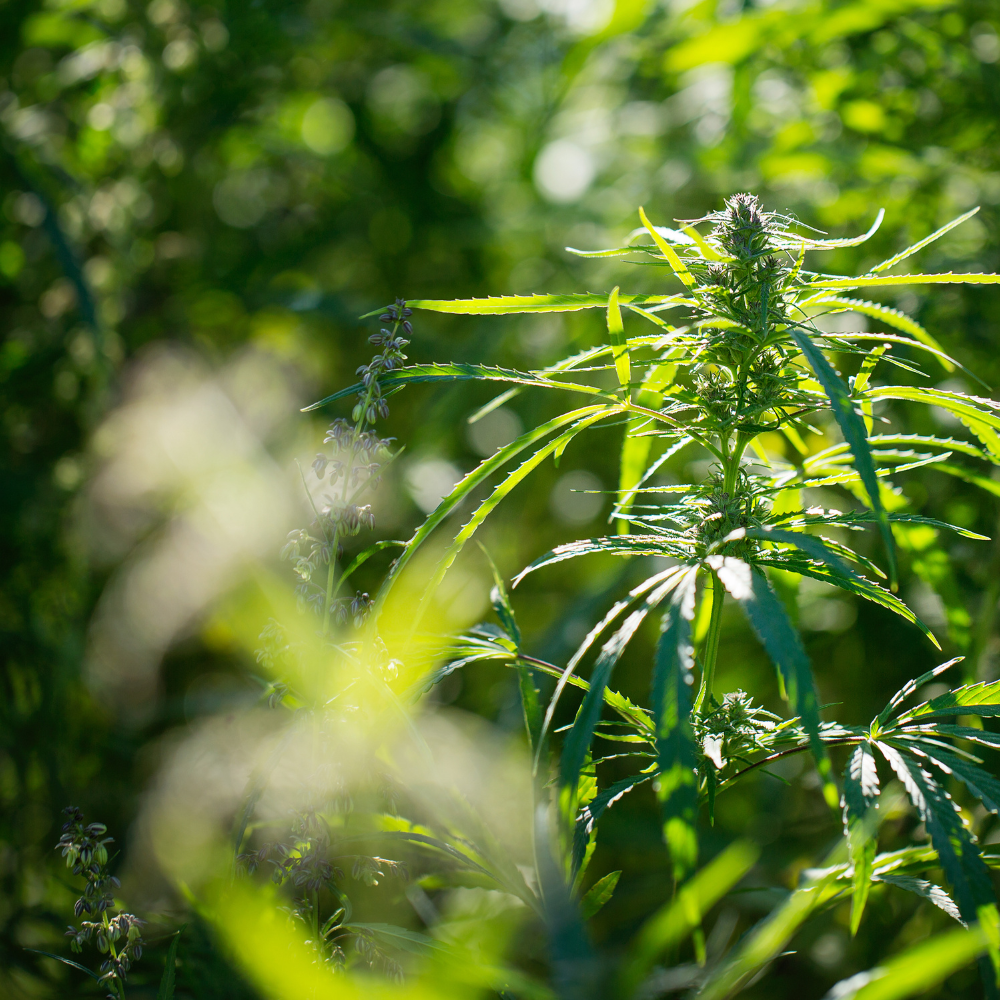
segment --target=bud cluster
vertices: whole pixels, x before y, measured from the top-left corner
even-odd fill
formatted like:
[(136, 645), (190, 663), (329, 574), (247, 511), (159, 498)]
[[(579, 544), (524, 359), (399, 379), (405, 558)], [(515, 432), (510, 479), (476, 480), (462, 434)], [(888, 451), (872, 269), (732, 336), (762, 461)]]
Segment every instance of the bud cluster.
[[(265, 843), (255, 850), (239, 854), (237, 858), (238, 871), (246, 875), (254, 875), (265, 864), (271, 865), (271, 882), (289, 887), (293, 898), (293, 915), (313, 930), (312, 942), (326, 963), (338, 967), (344, 964), (345, 956), (337, 940), (351, 933), (361, 956), (372, 967), (384, 967), (386, 957), (367, 938), (362, 941), (353, 929), (349, 932), (343, 925), (351, 917), (351, 904), (342, 887), (346, 874), (337, 861), (353, 860), (351, 876), (370, 888), (389, 875), (405, 883), (410, 879), (406, 864), (390, 859), (361, 855), (334, 856), (330, 827), (322, 814), (314, 808), (297, 813), (289, 840)], [(332, 806), (340, 811), (350, 811), (352, 804), (349, 796), (342, 794)], [(324, 908), (324, 894), (333, 900), (333, 911), (321, 924), (321, 912)]]
[(68, 807), (63, 811), (67, 818), (62, 828), (62, 835), (57, 845), (73, 874), (84, 877), (86, 881), (82, 896), (75, 901), (74, 914), (78, 917), (85, 913), (97, 916), (100, 920), (83, 920), (78, 927), (70, 925), (66, 932), (73, 952), (81, 953), (84, 945), (93, 941), (101, 953), (108, 956), (101, 965), (101, 981), (113, 983), (120, 990), (133, 961), (141, 958), (143, 946), (141, 928), (144, 922), (132, 914), (124, 912), (111, 916), (109, 912), (115, 908), (114, 890), (120, 888), (120, 881), (108, 871), (109, 859), (107, 845), (113, 842), (113, 838), (106, 836), (107, 827), (100, 823), (85, 824), (81, 810), (76, 807)]

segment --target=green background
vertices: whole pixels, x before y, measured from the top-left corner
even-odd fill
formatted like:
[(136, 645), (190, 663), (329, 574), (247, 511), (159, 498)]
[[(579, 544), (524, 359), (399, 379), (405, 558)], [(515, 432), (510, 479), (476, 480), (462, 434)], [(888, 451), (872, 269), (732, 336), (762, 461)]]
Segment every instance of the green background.
[[(391, 300), (540, 291), (660, 289), (663, 275), (573, 259), (563, 248), (616, 246), (638, 223), (639, 204), (659, 223), (698, 217), (741, 189), (835, 236), (866, 230), (880, 206), (887, 220), (872, 242), (825, 258), (829, 271), (862, 270), (978, 203), (981, 214), (915, 259), (914, 270), (997, 271), (1000, 192), (1000, 21), (995, 4), (866, 0), (837, 3), (502, 1), (182, 3), (36, 3), (0, 1), (0, 992), (8, 996), (70, 996), (84, 981), (23, 949), (59, 950), (71, 902), (53, 853), (62, 805), (72, 802), (104, 820), (124, 848), (163, 737), (220, 705), (190, 696), (204, 676), (230, 676), (222, 700), (252, 689), (252, 662), (208, 626), (195, 628), (166, 656), (151, 709), (128, 719), (85, 680), (88, 621), (121, 553), (104, 550), (80, 510), (101, 452), (90, 436), (128, 392), (134, 363), (173, 343), (219, 369), (250, 348), (306, 403), (350, 383), (376, 325), (356, 317)], [(919, 634), (882, 611), (807, 595), (801, 622), (823, 696), (843, 722), (864, 723), (905, 679), (935, 663), (936, 652)], [(483, 539), (507, 577), (555, 543), (601, 530), (602, 517), (581, 512), (572, 484), (616, 485), (619, 438), (609, 429), (540, 471), (497, 515)], [(429, 474), (468, 470), (492, 443), (470, 432), (465, 418), (490, 397), (481, 387), (417, 388), (395, 397), (386, 430), (407, 446), (379, 535), (404, 538), (422, 516), (416, 499)], [(896, 896), (874, 898), (861, 935), (851, 942), (839, 909), (810, 925), (751, 995), (819, 998), (832, 983), (923, 936), (948, 918)], [(791, 787), (761, 775), (721, 800), (708, 851), (743, 833), (766, 845), (759, 883), (785, 887), (837, 837), (837, 825), (806, 775), (790, 772)], [(903, 594), (929, 616), (948, 653), (967, 652), (966, 677), (994, 679), (999, 671), (997, 546), (944, 539), (919, 570), (951, 593), (945, 610), (923, 584)], [(417, 314), (410, 358), (536, 367), (602, 338), (599, 317), (453, 318)], [(606, 940), (624, 939), (669, 891), (652, 794), (637, 793), (608, 814), (593, 872), (623, 865), (626, 874), (594, 930)], [(629, 568), (598, 560), (530, 577), (514, 598), (535, 654), (563, 663), (584, 631), (627, 584)], [(989, 385), (1000, 384), (999, 299), (989, 288), (959, 287), (886, 299), (913, 312), (948, 350)], [(937, 473), (912, 475), (903, 488), (917, 507), (929, 499), (953, 522), (996, 535), (995, 498)], [(514, 730), (519, 722), (514, 682), (501, 667), (465, 672), (441, 697)], [(726, 619), (719, 689), (744, 688), (777, 707), (772, 671), (744, 624)], [(248, 995), (196, 928), (178, 987), (197, 998)], [(277, 455), (316, 452), (324, 423), (291, 407), (267, 440)], [(643, 694), (652, 635), (641, 634), (619, 671), (623, 690)], [(525, 427), (545, 415), (545, 402), (523, 395), (508, 408)], [(973, 969), (949, 979), (944, 995), (977, 995)], [(747, 913), (763, 913), (777, 896), (777, 889), (740, 898)], [(136, 993), (157, 977), (157, 948), (135, 973)], [(886, 844), (910, 835), (915, 817), (889, 821)], [(372, 590), (386, 563), (373, 560), (365, 584)]]

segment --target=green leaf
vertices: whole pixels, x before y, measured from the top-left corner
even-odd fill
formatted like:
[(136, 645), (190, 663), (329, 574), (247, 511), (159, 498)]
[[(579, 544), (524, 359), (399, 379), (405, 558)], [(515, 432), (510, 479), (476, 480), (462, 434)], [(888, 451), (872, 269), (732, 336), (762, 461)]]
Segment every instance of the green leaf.
[(907, 738), (907, 745), (911, 747), (915, 745), (947, 774), (953, 775), (963, 782), (972, 794), (979, 798), (987, 809), (1000, 816), (1000, 780), (987, 772), (961, 757), (955, 752), (927, 739), (918, 737)]
[(893, 612), (918, 627), (939, 650), (940, 644), (927, 625), (897, 597), (871, 581), (858, 575), (848, 577), (836, 573), (827, 566), (793, 555), (758, 553), (754, 558), (755, 565), (772, 567), (796, 573), (831, 584), (845, 591), (856, 594)]
[(970, 923), (978, 921), (981, 907), (995, 907), (995, 898), (989, 873), (951, 798), (932, 776), (917, 763), (902, 755), (896, 747), (880, 740), (875, 742), (905, 788), (929, 834), (943, 870), (954, 890), (957, 903), (963, 918)]
[[(585, 394), (611, 397), (609, 393), (588, 385), (551, 380), (538, 375), (502, 368), (463, 363), (441, 363), (409, 366), (397, 370), (379, 379), (379, 385), (383, 391), (407, 385), (445, 381), (496, 381), (531, 387), (550, 388), (581, 392)], [(358, 394), (364, 387), (362, 383), (356, 383), (302, 409), (301, 412), (309, 412), (339, 399)]]
[[(415, 630), (446, 573), (466, 543), (490, 514), (509, 493), (549, 456), (560, 453), (572, 438), (584, 430), (615, 412), (619, 412), (617, 408), (607, 409), (602, 407), (599, 411), (590, 413), (577, 420), (571, 427), (539, 449), (509, 474), (477, 508), (470, 519), (461, 529), (440, 558), (425, 587), (412, 619), (411, 630)], [(464, 479), (456, 489), (462, 486)]]
[[(587, 293), (519, 295), (450, 300), (419, 300), (407, 301), (407, 307), (444, 313), (470, 315), (502, 315), (516, 313), (538, 313), (575, 311), (590, 308), (606, 308), (608, 300), (607, 293)], [(670, 295), (621, 295), (621, 305), (635, 304), (641, 306), (665, 305), (676, 301), (681, 297)]]
[(835, 985), (827, 996), (827, 1000), (899, 1000), (925, 992), (982, 954), (987, 948), (986, 936), (981, 928), (975, 927), (969, 930), (957, 929), (937, 935), (906, 950), (883, 964), (863, 973), (857, 974)]
[(875, 880), (896, 886), (926, 899), (958, 922), (964, 925), (960, 912), (949, 894), (939, 886), (922, 879), (906, 875), (884, 874), (873, 876)]
[(38, 949), (30, 948), (24, 948), (25, 951), (41, 955), (55, 960), (72, 967), (86, 974), (96, 981), (100, 982), (101, 976), (84, 966), (63, 956)]
[(405, 547), (407, 542), (399, 540), (381, 540), (356, 555), (349, 565), (343, 570), (338, 581), (338, 585), (342, 583), (348, 578), (362, 565), (370, 558), (378, 552), (390, 547)]
[(579, 870), (585, 857), (588, 845), (597, 824), (604, 812), (637, 786), (651, 780), (655, 775), (650, 771), (620, 780), (597, 794), (591, 802), (582, 807), (576, 821), (574, 833), (573, 855), (571, 869), (574, 874)]
[(890, 581), (894, 589), (897, 574), (893, 538), (880, 497), (879, 489), (864, 422), (855, 410), (854, 404), (846, 387), (823, 354), (812, 342), (803, 329), (793, 328), (790, 333), (826, 392), (835, 417), (855, 459), (855, 468), (868, 494), (870, 503), (877, 517), (887, 556)]
[(574, 794), (592, 741), (595, 727), (601, 713), (604, 691), (607, 687), (614, 669), (626, 646), (649, 612), (659, 605), (670, 593), (686, 579), (685, 572), (674, 572), (654, 589), (639, 608), (632, 612), (618, 630), (603, 646), (594, 666), (588, 691), (564, 743), (560, 763), (560, 784)]
[(179, 941), (184, 928), (181, 928), (173, 937), (166, 956), (163, 974), (157, 991), (156, 1000), (173, 1000), (175, 983), (176, 959)]
[(996, 434), (1000, 426), (1000, 415), (994, 412), (997, 405), (994, 401), (974, 396), (921, 387), (897, 386), (877, 386), (866, 390), (866, 398), (906, 400), (940, 407), (954, 414), (986, 447), (993, 459), (1000, 459), (1000, 435)]
[[(678, 278), (687, 289), (697, 294), (695, 279), (677, 253), (649, 221), (642, 207), (639, 207), (639, 213), (640, 219), (643, 225), (650, 234), (661, 252)], [(636, 302), (636, 306), (644, 304)]]
[(1000, 275), (980, 273), (943, 273), (937, 274), (886, 275), (874, 276), (864, 276), (853, 278), (819, 278), (809, 281), (805, 287), (820, 289), (847, 289), (863, 287), (883, 287), (909, 285), (957, 283), (983, 284), (1000, 282)]
[(904, 713), (897, 720), (897, 725), (919, 719), (937, 716), (974, 715), (989, 717), (1000, 715), (1000, 680), (963, 686), (947, 692)]
[(945, 354), (940, 344), (923, 326), (901, 311), (879, 303), (837, 296), (825, 296), (819, 299), (811, 300), (810, 304), (835, 304), (844, 306), (845, 310), (835, 310), (831, 312), (854, 311), (878, 319), (900, 331), (909, 334), (921, 343), (937, 352), (942, 365), (949, 371), (954, 369), (956, 363)]
[(671, 856), (675, 880), (681, 881), (696, 864), (698, 847), (696, 825), (697, 797), (696, 758), (691, 720), (694, 651), (691, 640), (691, 627), (694, 611), (697, 568), (686, 569), (664, 614), (654, 660), (651, 698), (656, 736), (658, 772), (656, 791), (662, 812), (663, 835)]
[(877, 274), (888, 269), (938, 239), (949, 231), (975, 215), (980, 210), (978, 206), (958, 217), (916, 243), (870, 269), (869, 274)]
[(895, 708), (922, 686), (956, 664), (963, 661), (964, 657), (959, 656), (937, 666), (913, 679), (907, 681), (892, 697), (875, 720), (875, 725), (881, 729), (886, 723)]
[(592, 415), (602, 412), (607, 416), (620, 412), (619, 408), (596, 404), (564, 413), (526, 432), (487, 458), (461, 480), (417, 529), (390, 570), (379, 592), (378, 605), (382, 604), (391, 588), (419, 547), (437, 526), (486, 479), (527, 448), (557, 430)]
[(583, 919), (591, 919), (611, 898), (622, 872), (618, 870), (610, 873), (594, 883), (583, 897), (580, 906)]
[(629, 349), (625, 335), (619, 302), (619, 288), (617, 285), (612, 291), (607, 301), (606, 320), (613, 358), (620, 386), (627, 391), (631, 381), (631, 373)]
[(867, 743), (862, 743), (857, 747), (849, 760), (844, 773), (843, 820), (854, 870), (850, 928), (852, 937), (857, 933), (869, 893), (876, 848), (877, 821), (874, 814), (878, 807), (879, 783), (874, 757)]
[(698, 926), (706, 913), (720, 899), (752, 868), (759, 855), (759, 848), (747, 841), (738, 841), (732, 844), (679, 888), (674, 899), (662, 907), (645, 921), (634, 938), (620, 970), (619, 988), (613, 995), (627, 999), (636, 993), (660, 956)]
[(746, 935), (734, 951), (709, 977), (697, 996), (698, 1000), (725, 1000), (739, 992), (759, 971), (782, 952), (791, 938), (811, 915), (841, 895), (844, 889), (836, 883), (845, 870), (842, 865), (819, 871), (817, 877), (791, 893), (785, 901)]
[(512, 584), (515, 588), (528, 574), (561, 561), (586, 555), (603, 553), (626, 556), (645, 555), (671, 555), (672, 550), (667, 539), (659, 535), (628, 535), (626, 536), (608, 536), (590, 539), (583, 539), (558, 546), (537, 559), (522, 570), (514, 577)]
[(788, 245), (793, 248), (797, 248), (801, 244), (805, 244), (806, 248), (819, 250), (844, 248), (860, 245), (870, 239), (880, 227), (885, 215), (885, 210), (880, 208), (873, 223), (867, 232), (855, 237), (832, 239), (822, 239), (818, 240), (797, 236), (789, 236)]
[(810, 663), (799, 637), (784, 608), (761, 571), (733, 557), (709, 556), (705, 560), (741, 607), (775, 667), (797, 715), (802, 719), (824, 788), (824, 795), (831, 808), (835, 808), (839, 799), (832, 779), (830, 762), (820, 735), (819, 707), (813, 683)]
[(987, 491), (995, 496), (1000, 496), (1000, 482), (948, 463), (942, 462), (935, 465), (937, 470), (953, 476)]
[(350, 931), (369, 931), (393, 946), (407, 952), (418, 954), (426, 954), (431, 951), (447, 951), (447, 947), (440, 942), (423, 934), (396, 925), (374, 922), (353, 922), (340, 925)]

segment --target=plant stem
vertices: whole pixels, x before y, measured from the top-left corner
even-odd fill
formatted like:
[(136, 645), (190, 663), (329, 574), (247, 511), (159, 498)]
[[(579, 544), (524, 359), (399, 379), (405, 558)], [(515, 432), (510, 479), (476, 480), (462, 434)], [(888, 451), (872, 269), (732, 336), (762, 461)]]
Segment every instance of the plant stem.
[(322, 629), (322, 635), (326, 636), (328, 633), (333, 594), (333, 588), (336, 564), (336, 556), (339, 534), (339, 528), (334, 531), (331, 543), (331, 552), (326, 584), (326, 590), (324, 606), (324, 613)]
[(711, 694), (720, 635), (723, 604), (725, 589), (717, 575), (712, 573), (712, 612), (703, 655), (703, 668), (701, 682), (694, 707), (695, 713), (700, 713)]

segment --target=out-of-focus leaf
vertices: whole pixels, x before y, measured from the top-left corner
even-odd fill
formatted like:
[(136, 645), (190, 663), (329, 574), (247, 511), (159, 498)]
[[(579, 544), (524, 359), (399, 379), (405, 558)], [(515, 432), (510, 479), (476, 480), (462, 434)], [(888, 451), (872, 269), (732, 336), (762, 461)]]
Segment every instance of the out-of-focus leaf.
[(597, 913), (611, 898), (622, 873), (620, 870), (609, 873), (594, 883), (581, 900), (580, 908), (584, 919), (589, 919)]
[(173, 1000), (174, 995), (177, 953), (180, 936), (183, 931), (183, 927), (172, 938), (165, 960), (164, 969), (155, 1000)]
[(745, 936), (738, 947), (709, 977), (695, 996), (700, 1000), (724, 1000), (735, 995), (765, 965), (774, 959), (783, 950), (790, 939), (810, 916), (842, 894), (845, 888), (836, 882), (844, 870), (842, 866), (832, 866), (822, 871), (808, 883), (792, 892), (785, 901)]
[(823, 1000), (898, 1000), (923, 993), (972, 961), (986, 950), (986, 936), (981, 928), (974, 927), (969, 930), (958, 929), (937, 935), (906, 950), (885, 963), (866, 972), (859, 973), (836, 984)]
[(759, 848), (747, 841), (736, 841), (678, 889), (675, 898), (649, 917), (640, 928), (630, 946), (620, 970), (618, 995), (624, 998), (632, 997), (640, 987), (661, 954), (698, 926), (709, 909), (731, 889), (753, 866), (759, 855)]

